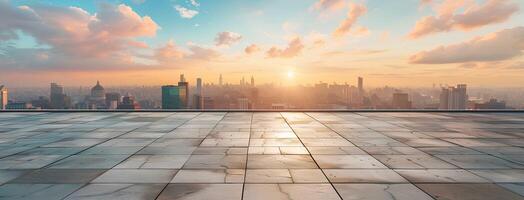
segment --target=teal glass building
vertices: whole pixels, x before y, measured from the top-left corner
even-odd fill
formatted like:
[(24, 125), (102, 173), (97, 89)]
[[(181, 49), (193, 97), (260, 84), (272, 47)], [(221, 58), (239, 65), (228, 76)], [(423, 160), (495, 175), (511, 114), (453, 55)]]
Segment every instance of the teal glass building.
[(173, 85), (165, 85), (167, 86), (162, 86), (162, 109), (181, 109), (185, 108), (182, 100), (185, 98), (186, 90), (184, 87), (177, 86)]

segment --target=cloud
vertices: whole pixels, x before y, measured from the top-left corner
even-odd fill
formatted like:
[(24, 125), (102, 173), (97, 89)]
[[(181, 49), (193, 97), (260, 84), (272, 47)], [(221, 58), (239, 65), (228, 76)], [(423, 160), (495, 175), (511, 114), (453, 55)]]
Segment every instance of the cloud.
[(347, 15), (347, 16), (340, 24), (333, 34), (334, 36), (339, 37), (343, 36), (348, 33), (359, 18), (367, 12), (367, 9), (365, 5), (361, 4), (352, 4), (354, 3), (350, 4), (350, 9)]
[(188, 43), (188, 47), (191, 52), (191, 53), (189, 56), (189, 58), (197, 60), (211, 60), (220, 57), (220, 53), (216, 50), (212, 48), (190, 43), (189, 45)]
[(190, 19), (196, 16), (199, 12), (195, 10), (193, 10), (183, 7), (179, 5), (176, 5), (174, 8), (179, 14), (182, 18)]
[(252, 44), (248, 46), (244, 49), (244, 52), (247, 54), (252, 54), (257, 52), (261, 50), (260, 47), (259, 48), (256, 44)]
[(190, 4), (196, 7), (200, 6), (200, 4), (195, 0), (190, 0)]
[[(482, 5), (478, 5), (473, 2), (465, 0), (445, 0), (438, 8), (438, 16), (426, 16), (419, 20), (409, 34), (408, 37), (414, 39), (441, 32), (446, 32), (454, 30), (459, 30), (466, 31), (492, 24), (504, 22), (519, 10), (518, 4), (511, 3), (507, 0), (488, 0)], [(460, 14), (454, 14), (458, 9), (464, 7), (464, 12)]]
[[(12, 35), (17, 30), (33, 37), (39, 44), (44, 45), (48, 49), (25, 49), (18, 51), (14, 49), (8, 49), (5, 54), (15, 57), (21, 55), (15, 55), (24, 51), (31, 55), (37, 51), (41, 56), (44, 51), (50, 63), (57, 58), (75, 61), (73, 62), (65, 61), (60, 64), (79, 62), (92, 58), (116, 61), (133, 61), (133, 51), (147, 48), (147, 44), (136, 39), (140, 37), (150, 37), (155, 36), (159, 26), (148, 16), (141, 17), (128, 6), (122, 4), (118, 5), (102, 4), (96, 14), (91, 14), (80, 8), (75, 7), (37, 6), (26, 6), (14, 7), (5, 2), (0, 2), (0, 33), (2, 39), (16, 39), (17, 35)], [(25, 63), (29, 66), (38, 65), (38, 60), (31, 59), (36, 63)], [(15, 62), (22, 62), (15, 60), (11, 60)], [(72, 67), (77, 67), (71, 63)]]
[(219, 32), (215, 38), (215, 44), (218, 46), (230, 46), (238, 42), (242, 39), (242, 37), (241, 35), (237, 33), (231, 32), (226, 31), (226, 32)]
[(474, 39), (463, 43), (446, 46), (441, 46), (432, 50), (420, 52), (410, 57), (409, 62), (415, 64), (442, 64), (455, 63), (478, 62), (498, 61), (510, 59), (522, 55), (522, 50), (524, 50), (524, 27), (514, 27), (516, 28), (502, 30), (502, 31), (475, 38)]
[(299, 37), (297, 37), (291, 41), (285, 49), (282, 49), (275, 47), (270, 48), (266, 53), (268, 58), (278, 58), (276, 57), (285, 58), (291, 58), (296, 56), (300, 54), (304, 47), (304, 45)]
[(183, 58), (185, 55), (185, 53), (178, 48), (173, 40), (170, 40), (165, 46), (158, 48), (155, 51), (155, 56), (156, 60), (163, 62), (167, 61), (171, 61)]
[(345, 0), (318, 0), (314, 5), (313, 7), (318, 10), (323, 10), (336, 11), (344, 8), (346, 4)]

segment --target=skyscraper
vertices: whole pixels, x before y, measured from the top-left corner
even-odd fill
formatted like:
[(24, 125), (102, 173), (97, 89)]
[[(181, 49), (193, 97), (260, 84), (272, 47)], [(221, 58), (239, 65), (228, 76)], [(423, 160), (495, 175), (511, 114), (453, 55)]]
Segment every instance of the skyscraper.
[(363, 84), (363, 79), (362, 77), (358, 77), (358, 89), (360, 94), (363, 95), (364, 91)]
[(189, 89), (188, 81), (187, 83), (186, 80), (184, 76), (184, 74), (180, 74), (180, 80), (178, 83), (178, 87), (180, 88), (180, 92), (181, 92), (180, 98), (182, 102), (182, 107), (180, 108), (188, 108), (188, 105)]
[(454, 110), (466, 109), (467, 102), (468, 98), (467, 91), (467, 85), (465, 84), (460, 84), (456, 86), (458, 87), (454, 87), (442, 88), (442, 90), (440, 96), (440, 104), (439, 109), (456, 109)]
[(255, 81), (253, 76), (251, 76), (251, 87), (255, 87)]
[(204, 109), (203, 96), (202, 80), (201, 78), (197, 78), (196, 85), (196, 90), (193, 99), (193, 108), (198, 109)]
[(0, 85), (0, 110), (5, 110), (8, 103), (8, 92), (7, 88), (4, 85)]
[(219, 85), (222, 86), (223, 84), (223, 79), (222, 74), (220, 74), (219, 79)]
[(181, 109), (185, 108), (183, 103), (182, 100), (182, 96), (185, 95), (185, 88), (183, 87), (171, 85), (164, 85), (166, 86), (162, 86), (162, 109)]
[(63, 109), (70, 108), (71, 106), (71, 100), (68, 96), (64, 94), (64, 91), (63, 86), (60, 85), (56, 83), (51, 83), (50, 88), (50, 94), (51, 108), (54, 109)]

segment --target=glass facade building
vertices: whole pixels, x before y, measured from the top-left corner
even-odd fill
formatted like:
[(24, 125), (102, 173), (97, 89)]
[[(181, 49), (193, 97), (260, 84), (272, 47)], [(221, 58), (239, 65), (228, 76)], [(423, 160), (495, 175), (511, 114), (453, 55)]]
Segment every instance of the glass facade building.
[(186, 108), (184, 104), (183, 99), (186, 99), (186, 88), (184, 87), (176, 86), (172, 85), (168, 85), (166, 86), (162, 86), (162, 109), (181, 109)]

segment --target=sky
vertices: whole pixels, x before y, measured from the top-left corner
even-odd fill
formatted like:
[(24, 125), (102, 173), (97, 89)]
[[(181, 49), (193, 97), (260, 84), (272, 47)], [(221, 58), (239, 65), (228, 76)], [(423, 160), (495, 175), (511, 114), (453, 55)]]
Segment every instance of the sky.
[(311, 84), (320, 82), (356, 84), (357, 76), (365, 77), (366, 86), (430, 87), (434, 84), (465, 84), (481, 87), (521, 87), (524, 83), (524, 12), (524, 1), (517, 0), (267, 0), (77, 0), (0, 0), (0, 84), (16, 87), (47, 86), (51, 81), (71, 86), (92, 85), (98, 80), (108, 86), (159, 85), (176, 83), (181, 72), (191, 82), (199, 76), (206, 82), (217, 82), (220, 73), (228, 83), (238, 83), (241, 78), (254, 76), (257, 84), (270, 83), (286, 85)]

